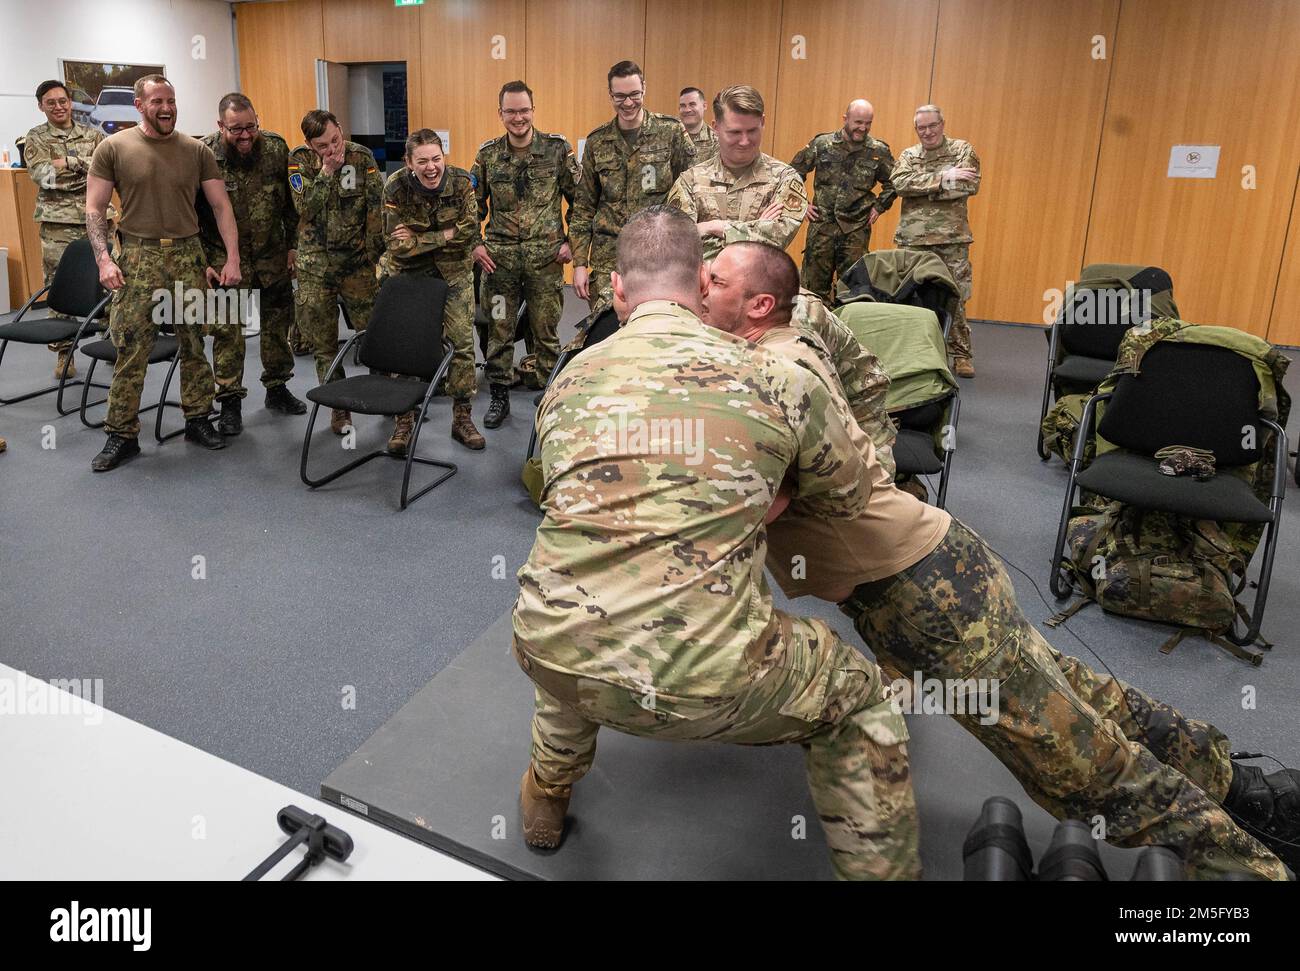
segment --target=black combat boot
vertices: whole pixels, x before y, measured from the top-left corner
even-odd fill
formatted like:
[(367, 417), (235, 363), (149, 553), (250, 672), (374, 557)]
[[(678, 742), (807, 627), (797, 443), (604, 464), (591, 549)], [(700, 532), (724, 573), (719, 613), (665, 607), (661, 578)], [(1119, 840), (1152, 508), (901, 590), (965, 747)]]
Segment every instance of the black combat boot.
[(184, 437), (188, 441), (194, 442), (206, 448), (214, 450), (226, 447), (226, 441), (207, 417), (191, 418), (186, 420)]
[(1224, 808), (1240, 826), (1266, 846), (1294, 872), (1300, 872), (1300, 769), (1283, 769), (1266, 776), (1261, 768), (1232, 761), (1233, 776), (1228, 794), (1223, 803)]
[(491, 384), (491, 400), (484, 419), (485, 428), (493, 429), (499, 427), (510, 414), (509, 388), (505, 385)]
[(104, 448), (92, 461), (92, 470), (96, 472), (110, 471), (141, 452), (137, 438), (122, 436), (115, 434), (109, 434)]
[(221, 415), (216, 426), (219, 433), (223, 436), (238, 436), (242, 431), (242, 409), (241, 398), (229, 398), (221, 400)]
[(301, 415), (307, 412), (306, 404), (291, 393), (286, 385), (282, 384), (266, 389), (265, 408), (288, 415)]

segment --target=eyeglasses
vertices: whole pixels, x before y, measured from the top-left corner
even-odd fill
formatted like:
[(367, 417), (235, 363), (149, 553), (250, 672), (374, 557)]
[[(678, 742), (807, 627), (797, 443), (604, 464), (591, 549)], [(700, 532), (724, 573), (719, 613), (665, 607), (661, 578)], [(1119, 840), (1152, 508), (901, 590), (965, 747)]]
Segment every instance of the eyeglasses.
[(639, 91), (625, 94), (615, 93), (611, 92), (611, 97), (614, 102), (620, 104), (631, 102), (633, 103), (640, 102), (644, 96), (644, 91)]
[(531, 108), (511, 109), (502, 109), (502, 114), (507, 117), (516, 118), (521, 118), (531, 114), (534, 110)]
[(916, 128), (918, 133), (923, 134), (938, 131), (942, 126), (942, 121), (921, 126), (920, 124)]
[(259, 128), (259, 124), (255, 123), (251, 125), (235, 126), (223, 126), (223, 130), (236, 137), (246, 134), (251, 134), (257, 132)]
[(57, 99), (50, 99), (46, 98), (43, 105), (48, 108), (65, 107), (69, 105), (70, 103), (69, 99), (65, 98)]

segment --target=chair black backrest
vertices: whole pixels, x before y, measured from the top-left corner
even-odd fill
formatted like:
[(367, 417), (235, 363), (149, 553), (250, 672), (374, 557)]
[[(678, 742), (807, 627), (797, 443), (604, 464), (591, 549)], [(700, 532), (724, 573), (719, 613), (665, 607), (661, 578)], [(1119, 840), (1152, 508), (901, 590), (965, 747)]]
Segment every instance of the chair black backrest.
[(1133, 291), (1108, 289), (1096, 290), (1075, 290), (1073, 303), (1064, 309), (1061, 322), (1060, 339), (1067, 354), (1114, 361), (1118, 357), (1119, 346), (1124, 336), (1135, 322), (1147, 319), (1149, 312), (1138, 293)]
[(70, 243), (63, 253), (46, 296), (47, 304), (50, 310), (70, 316), (86, 318), (107, 293), (99, 283), (98, 269), (90, 242), (84, 238)]
[(1214, 345), (1161, 341), (1148, 350), (1141, 360), (1139, 375), (1121, 375), (1098, 428), (1100, 436), (1123, 448), (1149, 455), (1166, 446), (1183, 445), (1213, 450), (1218, 467), (1248, 465), (1260, 459), (1267, 429), (1259, 425), (1259, 382), (1249, 359), (1231, 350)]
[(380, 288), (359, 352), (359, 361), (364, 366), (380, 372), (418, 377), (426, 381), (432, 380), (443, 358), (443, 319), (448, 290), (447, 282), (438, 278), (408, 274), (401, 274), (387, 279)]
[(583, 345), (584, 350), (597, 344), (618, 331), (620, 326), (617, 316), (613, 308), (607, 308), (598, 315), (596, 319), (587, 330)]

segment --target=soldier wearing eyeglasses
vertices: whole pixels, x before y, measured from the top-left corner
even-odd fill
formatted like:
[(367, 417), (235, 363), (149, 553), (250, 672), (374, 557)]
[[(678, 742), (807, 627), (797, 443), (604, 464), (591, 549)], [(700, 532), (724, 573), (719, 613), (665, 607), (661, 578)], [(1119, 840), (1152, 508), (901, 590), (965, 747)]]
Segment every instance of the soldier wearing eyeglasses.
[(676, 179), (695, 162), (695, 148), (678, 118), (648, 111), (643, 106), (646, 89), (643, 70), (633, 61), (621, 61), (610, 69), (606, 78), (615, 118), (593, 131), (586, 139), (581, 176), (570, 215), (569, 236), (574, 262), (574, 293), (588, 301), (592, 314), (612, 305), (610, 274), (614, 268), (616, 237), (631, 216), (645, 207), (664, 203)]
[[(306, 406), (287, 389), (294, 362), (288, 335), (293, 313), (292, 272), (298, 217), (288, 187), (288, 143), (277, 133), (261, 130), (252, 102), (245, 95), (233, 92), (220, 99), (218, 113), (218, 130), (202, 139), (216, 157), (234, 212), (239, 234), (240, 261), (244, 271), (244, 286), (254, 289), (260, 327), (259, 346), (266, 408), (285, 415), (305, 414)], [(240, 321), (225, 321), (213, 326), (213, 356), (217, 400), (222, 406), (217, 429), (224, 435), (238, 435), (242, 429), (242, 399), (248, 394), (243, 382), (245, 347)], [(212, 208), (199, 201), (200, 229), (207, 264), (206, 273), (211, 283), (224, 263), (225, 252)]]

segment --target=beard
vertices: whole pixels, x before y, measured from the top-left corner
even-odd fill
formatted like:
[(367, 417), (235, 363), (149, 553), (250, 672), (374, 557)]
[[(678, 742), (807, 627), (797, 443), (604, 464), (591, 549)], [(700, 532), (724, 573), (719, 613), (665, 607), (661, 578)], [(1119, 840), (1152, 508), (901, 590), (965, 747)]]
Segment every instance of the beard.
[(257, 166), (261, 159), (263, 147), (263, 140), (260, 134), (253, 142), (252, 148), (247, 155), (242, 154), (236, 146), (228, 145), (230, 150), (226, 154), (227, 161), (237, 168), (244, 169), (251, 169)]

